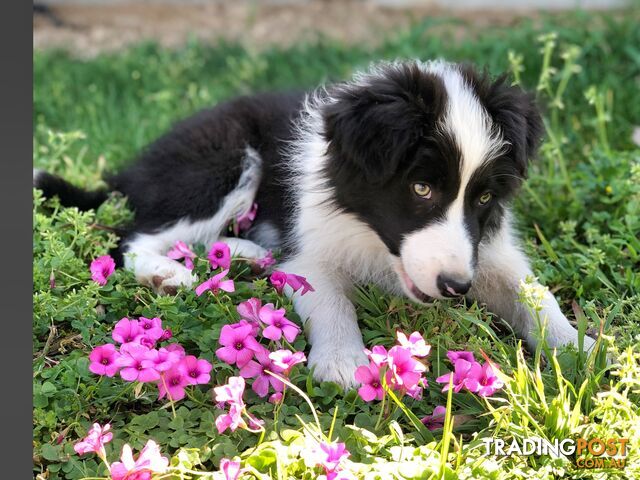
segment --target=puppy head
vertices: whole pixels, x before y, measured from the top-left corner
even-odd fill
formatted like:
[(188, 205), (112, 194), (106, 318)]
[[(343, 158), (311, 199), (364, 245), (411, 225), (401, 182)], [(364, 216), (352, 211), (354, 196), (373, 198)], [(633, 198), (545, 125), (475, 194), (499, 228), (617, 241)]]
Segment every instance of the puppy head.
[(469, 291), (475, 273), (478, 245), (483, 236), (499, 226), (504, 208), (526, 175), (528, 159), (535, 154), (542, 134), (541, 118), (532, 98), (518, 87), (510, 86), (503, 77), (493, 81), (485, 74), (479, 74), (470, 67), (439, 62), (429, 63), (408, 62), (382, 65), (348, 83), (336, 86), (328, 92), (329, 100), (322, 108), (328, 160), (325, 173), (339, 208), (354, 214), (374, 230), (389, 250), (405, 292), (415, 300), (459, 296)]

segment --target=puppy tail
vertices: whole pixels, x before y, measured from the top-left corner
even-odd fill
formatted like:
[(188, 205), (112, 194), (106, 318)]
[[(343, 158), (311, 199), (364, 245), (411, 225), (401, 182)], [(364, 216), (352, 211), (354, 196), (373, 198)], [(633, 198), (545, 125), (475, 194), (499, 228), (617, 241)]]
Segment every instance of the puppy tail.
[(103, 203), (108, 197), (108, 189), (100, 189), (92, 191), (87, 191), (73, 185), (60, 177), (38, 169), (34, 169), (33, 174), (33, 186), (43, 191), (45, 198), (51, 198), (58, 195), (61, 205), (68, 207), (76, 207), (83, 211), (91, 209), (95, 209)]

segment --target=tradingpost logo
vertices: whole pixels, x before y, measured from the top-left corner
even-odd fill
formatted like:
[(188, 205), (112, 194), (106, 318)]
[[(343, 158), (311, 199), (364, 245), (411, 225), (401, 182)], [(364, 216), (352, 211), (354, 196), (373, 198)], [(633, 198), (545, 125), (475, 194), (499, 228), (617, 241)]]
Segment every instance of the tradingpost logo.
[(626, 462), (628, 439), (624, 438), (568, 438), (560, 440), (556, 439), (551, 441), (537, 437), (529, 437), (521, 439), (515, 438), (509, 442), (498, 438), (482, 438), (486, 455), (503, 456), (534, 456), (570, 457), (575, 455), (575, 466), (580, 469), (613, 468), (624, 469)]

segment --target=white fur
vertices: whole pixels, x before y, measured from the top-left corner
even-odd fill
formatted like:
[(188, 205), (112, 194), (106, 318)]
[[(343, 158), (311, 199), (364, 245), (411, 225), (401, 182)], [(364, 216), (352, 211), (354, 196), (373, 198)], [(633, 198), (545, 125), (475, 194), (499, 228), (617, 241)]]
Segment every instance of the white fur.
[(440, 76), (445, 86), (447, 93), (447, 109), (439, 128), (453, 136), (462, 155), (461, 162), (462, 169), (459, 199), (464, 192), (472, 174), (486, 162), (497, 155), (504, 148), (505, 143), (498, 129), (493, 126), (491, 119), (479, 101), (472, 89), (466, 82), (456, 66), (442, 61), (422, 64), (422, 68)]
[(434, 298), (438, 298), (442, 296), (436, 283), (438, 275), (443, 274), (460, 282), (465, 283), (472, 280), (474, 272), (473, 261), (473, 250), (470, 238), (465, 228), (462, 215), (450, 209), (445, 220), (405, 236), (400, 250), (402, 265), (408, 276), (422, 292)]
[[(210, 218), (193, 222), (183, 219), (159, 232), (150, 234), (138, 234), (127, 243), (127, 252), (125, 256), (125, 267), (134, 271), (138, 281), (153, 288), (159, 293), (174, 293), (178, 285), (189, 287), (196, 281), (196, 277), (182, 264), (165, 256), (166, 252), (179, 240), (188, 243), (196, 243), (211, 244), (216, 241), (230, 220), (250, 209), (254, 201), (255, 195), (261, 180), (262, 162), (257, 152), (247, 146), (243, 169), (237, 187), (225, 197), (219, 210)], [(257, 253), (263, 256), (265, 250), (250, 242), (245, 240), (246, 244), (234, 243), (237, 251), (248, 254)], [(249, 248), (248, 243), (254, 246)]]

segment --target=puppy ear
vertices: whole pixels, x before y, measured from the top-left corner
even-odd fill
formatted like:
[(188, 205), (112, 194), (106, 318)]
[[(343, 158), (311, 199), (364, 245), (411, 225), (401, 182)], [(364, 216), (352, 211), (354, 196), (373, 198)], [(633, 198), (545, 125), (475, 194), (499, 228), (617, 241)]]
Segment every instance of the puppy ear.
[(390, 179), (404, 161), (411, 158), (417, 149), (419, 140), (434, 121), (443, 101), (443, 88), (438, 78), (421, 71), (417, 65), (412, 63), (386, 66), (364, 77), (358, 82), (339, 86), (328, 92), (331, 100), (323, 109), (324, 135), (328, 145), (328, 153), (331, 157), (330, 168), (348, 172), (352, 176), (363, 176), (370, 184), (381, 185)]
[(534, 95), (525, 91), (518, 86), (509, 84), (505, 73), (491, 84), (485, 100), (486, 107), (493, 120), (500, 128), (505, 139), (509, 143), (510, 153), (515, 162), (518, 169), (522, 176), (526, 177), (529, 160), (535, 157), (542, 140), (544, 132), (544, 126), (541, 114)]

